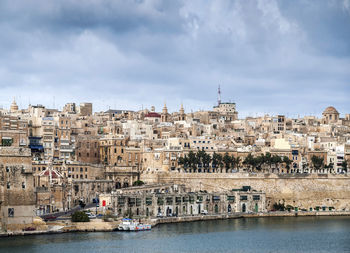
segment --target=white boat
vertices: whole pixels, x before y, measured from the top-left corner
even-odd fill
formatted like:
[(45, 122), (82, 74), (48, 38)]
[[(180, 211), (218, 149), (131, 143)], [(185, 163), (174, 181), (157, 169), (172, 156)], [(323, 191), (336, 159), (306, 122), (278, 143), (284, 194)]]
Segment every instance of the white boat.
[(151, 225), (147, 224), (143, 224), (131, 219), (124, 218), (122, 221), (122, 223), (118, 226), (118, 230), (123, 231), (138, 231), (149, 230), (151, 229)]

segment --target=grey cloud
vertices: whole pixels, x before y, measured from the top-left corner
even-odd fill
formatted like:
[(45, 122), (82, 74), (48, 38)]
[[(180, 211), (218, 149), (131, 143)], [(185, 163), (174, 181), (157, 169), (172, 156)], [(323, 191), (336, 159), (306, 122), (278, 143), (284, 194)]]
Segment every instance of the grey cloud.
[(236, 100), (238, 109), (246, 115), (253, 111), (299, 114), (316, 111), (320, 113), (325, 105), (332, 104), (345, 111), (350, 111), (350, 106), (345, 98), (350, 92), (350, 77), (349, 26), (344, 25), (349, 21), (350, 12), (345, 11), (343, 2), (329, 1), (326, 6), (311, 1), (250, 1), (152, 1), (30, 1), (1, 1), (0, 6), (0, 32), (4, 38), (0, 40), (0, 104), (9, 105), (11, 95), (21, 96), (24, 105), (30, 99), (32, 103), (46, 103), (51, 106), (54, 95), (57, 104), (73, 101), (94, 101), (96, 110), (103, 110), (111, 106), (135, 109), (155, 104), (159, 110), (166, 100), (170, 110), (177, 110), (182, 101), (187, 109), (209, 109), (215, 103), (217, 85), (221, 83), (224, 100)]

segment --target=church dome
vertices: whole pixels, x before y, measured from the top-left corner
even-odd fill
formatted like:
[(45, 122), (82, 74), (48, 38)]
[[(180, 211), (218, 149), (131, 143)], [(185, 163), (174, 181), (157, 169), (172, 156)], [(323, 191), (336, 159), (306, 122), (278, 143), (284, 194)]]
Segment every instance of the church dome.
[(14, 98), (13, 101), (10, 107), (10, 111), (13, 112), (14, 112), (18, 111), (18, 107)]
[(334, 107), (330, 106), (328, 107), (324, 110), (323, 114), (340, 114), (338, 112)]

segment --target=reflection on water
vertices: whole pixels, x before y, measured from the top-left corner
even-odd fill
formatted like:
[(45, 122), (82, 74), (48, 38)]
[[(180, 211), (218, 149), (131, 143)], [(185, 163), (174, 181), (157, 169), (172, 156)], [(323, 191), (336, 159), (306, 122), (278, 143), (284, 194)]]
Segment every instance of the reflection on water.
[(0, 252), (64, 252), (68, 253), (91, 252), (318, 252), (350, 252), (350, 217), (284, 217), (282, 218), (259, 218), (224, 220), (186, 223), (166, 224), (155, 227), (152, 231), (134, 232), (76, 233), (72, 233), (18, 237), (0, 238)]

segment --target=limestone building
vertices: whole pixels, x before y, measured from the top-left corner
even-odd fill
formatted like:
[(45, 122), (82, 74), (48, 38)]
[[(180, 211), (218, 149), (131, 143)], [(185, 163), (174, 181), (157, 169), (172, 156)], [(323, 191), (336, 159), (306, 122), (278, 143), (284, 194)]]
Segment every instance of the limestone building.
[(0, 149), (0, 222), (2, 230), (15, 230), (24, 228), (33, 222), (35, 206), (35, 201), (33, 183), (33, 177), (31, 163), (31, 155), (30, 148), (10, 146), (1, 146)]

